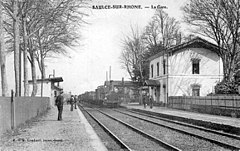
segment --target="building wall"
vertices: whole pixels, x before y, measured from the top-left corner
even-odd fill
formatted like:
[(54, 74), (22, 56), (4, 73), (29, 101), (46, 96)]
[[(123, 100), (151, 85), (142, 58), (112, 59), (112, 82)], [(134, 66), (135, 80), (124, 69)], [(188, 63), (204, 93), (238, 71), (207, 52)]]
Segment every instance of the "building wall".
[[(49, 98), (47, 97), (15, 97), (14, 100), (13, 106), (11, 106), (11, 98), (9, 97), (0, 97), (0, 135), (8, 130), (10, 130), (12, 126), (15, 128), (21, 124), (25, 123), (28, 120), (39, 115), (47, 110), (49, 106)], [(14, 121), (13, 123), (10, 121)]]
[[(222, 62), (219, 56), (215, 53), (209, 50), (202, 48), (187, 48), (189, 49), (184, 49), (181, 51), (179, 51), (171, 56), (169, 56), (169, 75), (173, 76), (198, 76), (196, 77), (203, 76), (217, 76), (222, 75)], [(196, 58), (200, 59), (200, 74), (196, 74), (194, 75), (192, 73), (192, 62), (191, 60), (192, 58)]]
[[(49, 90), (51, 91), (50, 100), (50, 105), (52, 108), (55, 104), (56, 97), (54, 93), (55, 90)], [(58, 93), (57, 94), (58, 96)]]
[(46, 111), (49, 106), (49, 97), (16, 97), (15, 99), (14, 97), (15, 105), (15, 124), (16, 126), (21, 124), (30, 119), (33, 117), (37, 116)]
[[(150, 87), (149, 89), (150, 95), (152, 95), (155, 101), (167, 103), (167, 96), (183, 96), (181, 95), (192, 96), (192, 89), (191, 85), (196, 84), (200, 85), (200, 96), (205, 96), (210, 93), (214, 91), (214, 87), (218, 81), (220, 81), (223, 77), (223, 70), (222, 61), (219, 56), (215, 53), (209, 50), (202, 48), (187, 48), (189, 49), (184, 49), (173, 54), (168, 56), (168, 60), (166, 70), (166, 75), (163, 74), (163, 59), (167, 59), (167, 56), (161, 56), (152, 60), (150, 63), (150, 74), (149, 79), (158, 80), (160, 81), (160, 87)], [(200, 69), (200, 74), (192, 74), (192, 58), (196, 58), (200, 59), (199, 65)], [(157, 64), (159, 61), (159, 77), (157, 74)], [(151, 75), (151, 65), (153, 65), (153, 78)]]
[[(52, 107), (54, 106), (56, 97), (54, 95), (54, 90), (52, 90), (51, 86), (51, 82), (48, 81), (46, 82), (47, 81), (43, 82), (43, 97), (49, 97), (50, 101), (50, 106)], [(37, 85), (37, 92), (36, 97), (41, 97), (41, 83), (38, 82)], [(33, 86), (32, 84), (31, 84), (29, 84), (29, 95), (30, 97), (32, 92)]]
[(154, 97), (153, 98), (154, 101), (159, 103), (160, 102), (167, 103), (167, 82), (166, 78), (168, 77), (161, 77), (163, 78), (158, 78), (154, 80), (159, 80), (160, 82), (160, 86), (158, 87), (149, 87), (149, 94)]
[[(168, 78), (169, 88), (169, 96), (183, 96), (181, 95), (191, 96), (192, 94), (192, 89), (191, 85), (196, 84), (200, 86), (200, 96), (205, 96), (210, 93), (215, 91), (214, 90), (214, 86), (222, 79), (223, 75), (222, 62), (219, 56), (215, 53), (209, 50), (202, 48), (192, 48), (188, 49), (185, 49), (176, 53), (169, 57), (169, 74)], [(192, 63), (191, 58), (196, 58), (200, 59), (199, 66), (199, 74), (192, 74)]]
[[(150, 66), (149, 71), (150, 69), (149, 74), (150, 72), (149, 77), (149, 79), (158, 79), (162, 78), (163, 75), (164, 77), (163, 70), (163, 60), (167, 58), (165, 55), (165, 57), (161, 56), (157, 58), (156, 58), (150, 62)], [(157, 74), (157, 63), (159, 63), (159, 77)], [(151, 65), (153, 65), (153, 78), (152, 76), (151, 69)]]
[[(51, 82), (43, 82), (43, 97), (50, 97), (51, 95)], [(39, 81), (37, 84), (37, 92), (36, 96), (41, 96), (41, 84)], [(31, 84), (29, 84), (29, 95), (30, 97), (32, 92), (33, 86), (32, 84)]]
[(7, 130), (11, 129), (11, 98), (9, 97), (0, 97), (0, 137), (1, 135), (1, 134)]
[[(166, 92), (166, 88), (167, 68), (164, 70), (166, 71), (164, 75), (163, 62), (164, 59), (167, 60), (167, 56), (165, 55), (166, 56), (161, 56), (152, 60), (150, 63), (149, 74), (150, 72), (149, 79), (157, 80), (161, 82), (160, 83), (159, 87), (149, 87), (149, 93), (152, 97), (153, 95), (153, 100), (157, 102), (166, 102), (166, 98), (167, 96), (165, 92)], [(159, 63), (159, 74), (157, 74), (157, 63)], [(152, 71), (151, 67), (153, 64), (153, 77), (152, 75)], [(166, 63), (167, 65), (167, 62)]]

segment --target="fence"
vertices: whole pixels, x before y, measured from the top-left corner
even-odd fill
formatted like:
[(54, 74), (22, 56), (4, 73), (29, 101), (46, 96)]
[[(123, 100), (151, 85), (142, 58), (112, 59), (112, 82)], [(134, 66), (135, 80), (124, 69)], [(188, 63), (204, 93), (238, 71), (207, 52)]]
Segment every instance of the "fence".
[(240, 96), (207, 96), (203, 97), (199, 96), (172, 96), (170, 97), (169, 98), (168, 105), (169, 107), (178, 109), (195, 111), (205, 113), (216, 114), (220, 115), (233, 116), (240, 116)]
[(0, 135), (8, 130), (14, 129), (15, 128), (21, 124), (24, 123), (32, 118), (37, 116), (46, 111), (49, 107), (49, 102), (50, 102), (48, 97), (0, 97)]

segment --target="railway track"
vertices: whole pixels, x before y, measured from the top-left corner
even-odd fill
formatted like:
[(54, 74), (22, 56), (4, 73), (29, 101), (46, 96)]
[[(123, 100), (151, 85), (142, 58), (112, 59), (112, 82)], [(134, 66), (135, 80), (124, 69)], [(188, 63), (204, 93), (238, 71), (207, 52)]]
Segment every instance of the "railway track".
[(134, 127), (129, 124), (111, 116), (104, 113), (98, 110), (92, 109), (85, 109), (85, 111), (102, 127), (113, 139), (120, 145), (123, 150), (173, 150), (180, 151), (180, 149), (161, 140), (149, 134), (148, 134), (141, 130)]
[[(238, 143), (240, 144), (240, 138), (239, 136), (221, 132), (205, 128), (188, 124), (187, 123), (179, 122), (154, 116), (138, 112), (131, 111), (121, 110), (114, 110), (116, 111), (123, 114), (142, 120), (161, 126), (186, 134), (192, 136), (208, 141), (232, 150), (239, 150), (240, 148), (240, 146), (239, 146), (232, 144), (231, 146), (231, 144), (234, 140), (236, 145)], [(227, 139), (226, 143), (222, 140), (226, 140)], [(212, 137), (216, 138), (218, 139), (212, 139)], [(185, 127), (190, 127), (188, 128), (183, 128)], [(209, 138), (206, 136), (210, 136), (210, 138)], [(173, 123), (174, 124), (169, 124), (169, 123)], [(237, 139), (238, 142), (236, 142)], [(202, 132), (204, 131), (205, 133)], [(179, 126), (180, 124), (180, 128)]]
[[(95, 117), (97, 119), (100, 111), (102, 116), (100, 121), (105, 121), (104, 125), (114, 122), (110, 122), (110, 118), (124, 124), (129, 125), (128, 127), (132, 127), (136, 129), (140, 132), (146, 133), (148, 134), (144, 136), (148, 138), (148, 140), (154, 138), (158, 139), (163, 142), (165, 142), (160, 144), (167, 144), (174, 147), (178, 150), (199, 150), (195, 148), (200, 148), (206, 150), (240, 150), (240, 138), (239, 136), (214, 130), (185, 123), (172, 120), (151, 115), (130, 110), (123, 109), (106, 109), (102, 108), (97, 110), (95, 109), (89, 109), (95, 112)], [(109, 128), (117, 137), (121, 140), (126, 140), (125, 136), (119, 136), (119, 134), (115, 134), (116, 130)], [(136, 140), (131, 143), (137, 143), (134, 145), (138, 148), (130, 147), (128, 149), (139, 150), (139, 145)], [(170, 133), (161, 135), (159, 131), (165, 132), (164, 128), (170, 130)], [(180, 134), (177, 134), (176, 139), (171, 137), (175, 136), (174, 131)], [(130, 142), (127, 141), (121, 141), (126, 144)], [(188, 139), (185, 139), (185, 136), (181, 136), (184, 135), (188, 136)], [(157, 150), (155, 149), (149, 149), (152, 150)], [(147, 150), (146, 148), (142, 150)], [(150, 135), (151, 137), (146, 136)]]
[(208, 132), (219, 135), (227, 137), (238, 140), (240, 140), (240, 136), (239, 135), (235, 135), (230, 133), (226, 133), (221, 131), (214, 130), (212, 129), (206, 128), (199, 126), (194, 125), (182, 122), (181, 122), (174, 120), (169, 119), (156, 116), (148, 114), (135, 111), (126, 109), (122, 109), (122, 110), (115, 109), (115, 111), (120, 112), (124, 114), (129, 114), (127, 113), (122, 111), (125, 111), (139, 115), (143, 115), (143, 116), (152, 118), (171, 123), (184, 126), (196, 129), (203, 131)]
[(86, 118), (97, 134), (103, 143), (109, 151), (113, 151), (117, 150), (122, 151), (126, 151), (131, 150), (126, 146), (125, 148), (125, 144), (121, 144), (123, 143), (114, 135), (112, 135), (111, 131), (110, 131), (96, 118), (90, 115), (88, 111), (86, 111), (92, 108), (92, 107), (87, 104), (78, 104), (79, 108), (82, 112)]

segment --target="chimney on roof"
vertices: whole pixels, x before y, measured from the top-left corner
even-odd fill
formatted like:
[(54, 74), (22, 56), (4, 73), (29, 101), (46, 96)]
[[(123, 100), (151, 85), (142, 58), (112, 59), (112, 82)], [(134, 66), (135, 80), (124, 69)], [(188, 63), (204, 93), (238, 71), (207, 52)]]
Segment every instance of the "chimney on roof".
[(190, 34), (190, 36), (189, 34), (187, 38), (188, 40), (189, 41), (190, 41), (194, 38), (196, 37), (192, 34)]
[(111, 82), (111, 65), (109, 68), (109, 79)]
[(106, 71), (106, 81), (108, 81), (108, 71)]

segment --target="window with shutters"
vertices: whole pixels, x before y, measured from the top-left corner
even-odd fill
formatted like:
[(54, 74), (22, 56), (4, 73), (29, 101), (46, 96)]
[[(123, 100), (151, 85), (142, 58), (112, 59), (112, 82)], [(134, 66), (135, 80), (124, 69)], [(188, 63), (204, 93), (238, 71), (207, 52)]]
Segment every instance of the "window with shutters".
[(151, 77), (153, 77), (153, 65), (151, 65)]
[(159, 62), (157, 62), (157, 76), (159, 76)]
[(163, 63), (163, 73), (165, 76), (166, 72), (166, 60), (164, 58)]
[(200, 74), (200, 59), (193, 58), (192, 60), (191, 58), (192, 64), (192, 74)]

